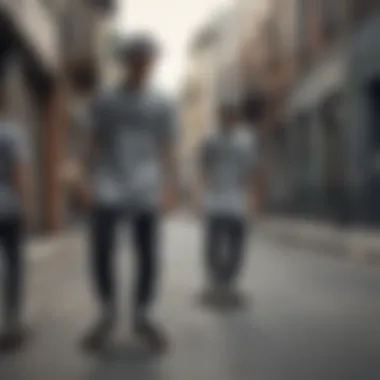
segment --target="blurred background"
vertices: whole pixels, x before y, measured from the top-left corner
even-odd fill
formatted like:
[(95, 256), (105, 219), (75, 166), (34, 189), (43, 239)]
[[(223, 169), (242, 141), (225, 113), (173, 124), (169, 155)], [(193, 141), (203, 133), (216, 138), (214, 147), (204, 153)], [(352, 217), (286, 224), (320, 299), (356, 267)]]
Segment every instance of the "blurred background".
[(237, 92), (248, 108), (260, 105), (261, 111), (254, 123), (261, 133), (267, 186), (267, 211), (276, 214), (349, 224), (375, 226), (380, 223), (380, 206), (378, 195), (380, 188), (379, 153), (380, 140), (378, 131), (380, 88), (378, 74), (380, 56), (376, 47), (379, 22), (377, 15), (378, 2), (348, 0), (336, 2), (320, 0), (303, 1), (289, 0), (232, 1), (214, 0), (186, 5), (164, 0), (152, 10), (153, 5), (147, 0), (123, 1), (89, 0), (85, 1), (35, 0), (1, 1), (1, 64), (9, 72), (8, 79), (14, 113), (28, 130), (34, 154), (35, 201), (39, 206), (38, 230), (56, 231), (76, 220), (77, 207), (70, 191), (70, 184), (78, 173), (82, 150), (86, 136), (85, 119), (86, 106), (96, 87), (113, 84), (119, 75), (114, 60), (114, 53), (119, 39), (128, 34), (129, 30), (145, 28), (157, 34), (164, 46), (165, 54), (155, 81), (170, 94), (177, 105), (181, 140), (179, 148), (184, 187), (190, 182), (194, 169), (194, 155), (199, 142), (214, 124), (215, 107), (222, 93)]
[[(8, 365), (5, 379), (27, 379), (30, 372), (40, 379), (73, 379), (80, 372), (86, 373), (86, 378), (112, 378), (109, 364), (80, 364), (68, 348), (92, 307), (85, 289), (84, 239), (81, 228), (83, 215), (74, 189), (81, 174), (85, 142), (88, 137), (86, 114), (89, 101), (99, 87), (113, 86), (120, 74), (114, 58), (120, 40), (132, 30), (146, 29), (155, 34), (163, 45), (165, 53), (153, 82), (172, 98), (177, 110), (179, 134), (178, 150), (183, 200), (188, 200), (195, 180), (198, 147), (203, 138), (214, 130), (216, 120), (215, 111), (221, 99), (232, 94), (239, 97), (261, 142), (261, 160), (265, 183), (266, 205), (258, 227), (253, 264), (247, 265), (247, 289), (255, 291), (254, 312), (212, 323), (210, 319), (198, 315), (186, 292), (196, 288), (200, 280), (197, 262), (199, 222), (181, 217), (167, 227), (170, 274), (161, 312), (179, 344), (163, 378), (236, 379), (272, 379), (378, 379), (380, 338), (378, 326), (380, 281), (376, 267), (380, 264), (380, 117), (380, 0), (18, 0), (0, 0), (0, 65), (5, 71), (13, 116), (27, 129), (33, 157), (34, 198), (38, 214), (30, 252), (42, 261), (51, 256), (46, 265), (32, 267), (30, 312), (46, 329), (45, 341), (20, 366), (16, 360)], [(305, 254), (310, 250), (361, 261), (349, 264)], [(133, 368), (141, 379), (161, 378), (160, 371), (155, 367)], [(278, 238), (281, 244), (275, 248), (270, 244)], [(43, 241), (54, 243), (40, 248)], [(56, 377), (58, 366), (63, 377)], [(62, 352), (57, 341), (67, 350)]]
[(379, 109), (378, 98), (379, 48), (377, 50), (379, 21), (377, 14), (379, 3), (375, 1), (280, 1), (250, 1), (238, 0), (230, 7), (221, 11), (201, 28), (195, 37), (189, 55), (189, 67), (182, 94), (185, 131), (184, 156), (191, 156), (194, 145), (209, 126), (213, 113), (216, 85), (237, 75), (239, 90), (247, 104), (259, 102), (262, 108), (259, 119), (254, 121), (261, 133), (264, 153), (263, 162), (266, 167), (268, 212), (280, 215), (315, 219), (321, 221), (377, 226), (379, 222), (379, 202), (378, 139)]

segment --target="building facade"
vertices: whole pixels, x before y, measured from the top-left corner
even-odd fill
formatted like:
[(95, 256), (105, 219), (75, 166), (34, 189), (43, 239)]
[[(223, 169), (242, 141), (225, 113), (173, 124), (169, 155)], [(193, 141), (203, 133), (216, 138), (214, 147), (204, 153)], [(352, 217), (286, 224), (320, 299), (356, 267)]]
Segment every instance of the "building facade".
[(261, 51), (259, 64), (252, 57), (247, 72), (256, 79), (252, 81), (265, 95), (266, 109), (260, 124), (266, 136), (267, 161), (270, 167), (268, 180), (270, 204), (275, 212), (283, 211), (294, 215), (348, 222), (380, 224), (380, 203), (377, 198), (380, 187), (378, 136), (379, 84), (379, 55), (376, 43), (380, 29), (379, 1), (358, 1), (298, 0), (290, 1), (272, 0), (258, 33), (251, 39), (252, 51)]
[(331, 212), (331, 205), (335, 196), (330, 190), (334, 187), (344, 186), (345, 171), (346, 166), (343, 158), (347, 156), (343, 142), (344, 128), (342, 121), (336, 119), (336, 110), (332, 109), (345, 92), (347, 56), (347, 27), (348, 3), (344, 1), (339, 2), (317, 1), (303, 2), (299, 0), (296, 4), (296, 14), (297, 46), (295, 59), (296, 63), (296, 74), (288, 97), (286, 106), (288, 151), (291, 152), (288, 164), (291, 169), (292, 187), (291, 191), (293, 212), (312, 216), (328, 217)]
[[(195, 37), (189, 53), (188, 68), (183, 93), (181, 109), (182, 138), (181, 155), (188, 168), (189, 176), (193, 177), (196, 164), (196, 157), (197, 149), (205, 136), (213, 132), (217, 125), (217, 106), (225, 101), (234, 102), (237, 106), (241, 101), (245, 82), (247, 78), (243, 76), (244, 71), (240, 56), (241, 40), (247, 37), (251, 28), (247, 16), (248, 11), (259, 17), (261, 11), (257, 4), (253, 7), (246, 2), (239, 1), (232, 7), (223, 9), (212, 17), (210, 21), (199, 32)], [(242, 16), (246, 20), (242, 23)]]
[(54, 13), (49, 10), (42, 1), (35, 0), (25, 1), (13, 1), (3, 0), (0, 4), (0, 21), (1, 35), (0, 42), (1, 48), (0, 63), (6, 74), (6, 83), (10, 105), (10, 110), (16, 120), (26, 129), (32, 157), (33, 199), (37, 215), (35, 229), (39, 231), (45, 231), (54, 228), (54, 218), (55, 206), (52, 195), (54, 191), (55, 168), (51, 165), (50, 156), (51, 143), (50, 136), (50, 131), (55, 130), (59, 123), (60, 103), (59, 80), (59, 47)]
[[(37, 213), (36, 230), (43, 232), (55, 231), (65, 226), (68, 187), (65, 178), (65, 166), (72, 124), (69, 116), (72, 111), (72, 104), (85, 103), (81, 100), (89, 96), (94, 89), (104, 65), (104, 49), (101, 51), (101, 40), (105, 44), (104, 34), (106, 30), (104, 23), (115, 8), (115, 1), (79, 0), (75, 1), (61, 0), (1, 0), (0, 5), (0, 26), (1, 30), (0, 45), (0, 64), (6, 71), (7, 84), (11, 102), (11, 110), (17, 120), (26, 128), (32, 153), (32, 172), (34, 196), (34, 203)], [(78, 133), (74, 140), (80, 140)]]
[(380, 222), (380, 211), (379, 192), (380, 184), (379, 157), (380, 145), (379, 130), (380, 88), (380, 56), (378, 46), (378, 38), (380, 30), (380, 1), (356, 1), (352, 0), (349, 17), (350, 27), (350, 33), (348, 41), (348, 57), (346, 95), (347, 147), (348, 152), (347, 163), (349, 178), (349, 189), (352, 211), (358, 222), (379, 226)]
[(211, 132), (215, 123), (214, 88), (214, 68), (215, 46), (217, 35), (214, 28), (207, 27), (200, 31), (189, 50), (187, 65), (187, 70), (182, 91), (180, 102), (180, 110), (179, 114), (181, 133), (181, 139), (179, 149), (179, 155), (182, 166), (183, 182), (185, 187), (190, 190), (196, 180), (197, 154), (199, 146), (202, 140), (207, 134)]
[(246, 114), (260, 134), (262, 150), (262, 172), (264, 176), (265, 190), (268, 206), (278, 209), (284, 205), (284, 199), (287, 195), (289, 183), (283, 156), (287, 154), (284, 141), (285, 131), (284, 117), (287, 98), (292, 85), (296, 70), (295, 52), (297, 43), (295, 30), (296, 4), (295, 0), (273, 0), (265, 2), (265, 7), (261, 7), (261, 12), (252, 15), (252, 23), (256, 26), (251, 32), (251, 36), (241, 42), (241, 62), (245, 88), (243, 89)]
[(299, 12), (309, 19), (308, 38), (304, 42), (302, 53), (299, 57), (299, 65), (287, 108), (289, 119), (289, 150), (294, 154), (290, 165), (293, 170), (293, 204), (295, 213), (343, 222), (374, 224), (380, 224), (380, 210), (378, 198), (379, 178), (377, 166), (376, 140), (377, 132), (377, 83), (379, 60), (375, 43), (379, 29), (379, 1), (343, 1), (339, 2), (315, 1), (299, 7)]

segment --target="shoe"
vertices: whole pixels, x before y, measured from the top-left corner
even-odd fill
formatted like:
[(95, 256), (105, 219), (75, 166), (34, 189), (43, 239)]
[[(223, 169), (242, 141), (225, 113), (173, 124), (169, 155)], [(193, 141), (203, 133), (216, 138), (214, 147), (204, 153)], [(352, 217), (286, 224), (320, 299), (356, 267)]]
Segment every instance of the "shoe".
[(3, 332), (0, 335), (0, 352), (12, 352), (17, 350), (21, 348), (27, 339), (28, 337), (28, 333), (27, 329), (23, 326), (18, 323), (17, 324), (13, 324), (5, 327)]
[(81, 345), (84, 350), (89, 351), (95, 351), (103, 348), (108, 341), (109, 337), (113, 330), (114, 326), (114, 319), (107, 317), (102, 317), (89, 331), (82, 340)]
[(159, 352), (163, 352), (167, 351), (169, 344), (166, 335), (160, 327), (150, 321), (146, 318), (140, 318), (135, 321), (133, 329), (135, 335), (145, 341), (154, 351)]

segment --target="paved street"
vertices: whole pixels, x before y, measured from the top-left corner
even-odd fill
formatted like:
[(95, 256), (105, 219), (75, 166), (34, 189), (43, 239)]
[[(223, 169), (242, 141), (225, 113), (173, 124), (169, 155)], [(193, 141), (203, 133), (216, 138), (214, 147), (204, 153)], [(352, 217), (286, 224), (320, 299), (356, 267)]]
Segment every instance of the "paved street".
[(22, 352), (15, 356), (0, 358), (0, 380), (140, 379), (145, 380), (323, 380), (375, 380), (380, 378), (380, 271), (353, 263), (299, 251), (284, 250), (267, 240), (254, 236), (250, 245), (250, 252), (244, 275), (244, 291), (247, 297), (247, 306), (239, 311), (218, 314), (199, 306), (197, 296), (201, 288), (202, 275), (200, 250), (201, 234), (195, 222), (179, 218), (166, 223), (164, 234), (166, 276), (157, 313), (166, 326), (173, 340), (172, 350), (164, 357), (153, 357), (142, 348), (132, 343), (128, 336), (128, 297), (132, 256), (128, 254), (128, 237), (124, 233), (120, 240), (121, 252), (118, 268), (126, 274), (120, 281), (120, 300), (124, 300), (120, 309), (120, 329), (115, 339), (114, 347), (102, 356), (88, 356), (77, 349), (77, 341), (94, 316), (94, 305), (87, 281), (85, 248), (84, 241), (64, 247), (67, 252), (51, 258), (45, 258), (30, 268), (27, 315), (35, 331), (33, 342)]

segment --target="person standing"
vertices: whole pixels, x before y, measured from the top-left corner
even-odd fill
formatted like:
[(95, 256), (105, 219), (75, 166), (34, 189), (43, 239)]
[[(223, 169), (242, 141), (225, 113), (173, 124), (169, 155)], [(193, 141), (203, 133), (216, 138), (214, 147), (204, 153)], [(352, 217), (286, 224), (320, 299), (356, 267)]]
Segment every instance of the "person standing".
[(159, 243), (159, 232), (161, 215), (174, 208), (177, 198), (175, 163), (175, 123), (172, 108), (167, 100), (149, 87), (149, 79), (159, 54), (158, 45), (150, 35), (143, 33), (130, 37), (123, 46), (119, 56), (124, 72), (124, 77), (120, 85), (96, 97), (91, 108), (90, 116), (91, 134), (91, 175), (83, 189), (84, 201), (91, 210), (91, 231), (90, 235), (92, 272), (97, 297), (100, 303), (100, 319), (85, 337), (84, 344), (90, 348), (97, 348), (106, 342), (115, 324), (115, 275), (112, 267), (114, 258), (115, 230), (121, 218), (127, 218), (130, 223), (136, 263), (136, 278), (133, 303), (133, 331), (155, 348), (160, 349), (165, 347), (167, 342), (162, 331), (152, 319), (152, 306), (157, 290), (160, 260)]
[(24, 271), (24, 251), (23, 246), (24, 230), (26, 226), (32, 223), (31, 216), (30, 182), (28, 172), (29, 150), (24, 131), (18, 123), (9, 115), (8, 98), (3, 77), (0, 87), (0, 242), (2, 254), (3, 285), (3, 303), (2, 307), (3, 317), (3, 324), (0, 336), (0, 349), (5, 351), (17, 348), (23, 343), (26, 337), (26, 331), (22, 324), (22, 302)]
[(204, 254), (207, 279), (212, 291), (222, 292), (223, 295), (232, 294), (236, 289), (239, 273), (242, 266), (248, 227), (248, 220), (258, 209), (259, 205), (255, 191), (257, 176), (255, 170), (257, 166), (257, 149), (253, 132), (244, 130), (241, 124), (238, 107), (234, 104), (222, 103), (218, 111), (219, 120), (217, 130), (202, 143), (200, 151), (200, 200), (205, 217), (206, 228), (205, 233), (205, 250)]

